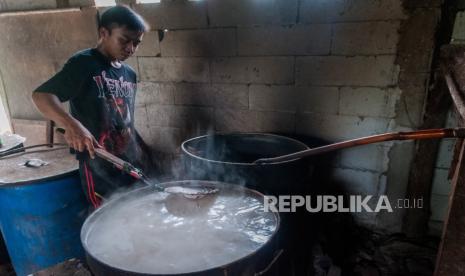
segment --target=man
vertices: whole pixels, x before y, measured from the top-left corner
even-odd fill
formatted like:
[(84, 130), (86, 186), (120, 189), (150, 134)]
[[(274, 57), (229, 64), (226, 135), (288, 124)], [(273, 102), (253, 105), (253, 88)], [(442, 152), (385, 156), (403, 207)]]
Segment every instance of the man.
[[(142, 141), (134, 129), (134, 102), (137, 82), (135, 70), (122, 62), (134, 54), (148, 28), (142, 17), (126, 6), (118, 5), (105, 11), (100, 18), (97, 13), (99, 38), (96, 47), (78, 52), (71, 57), (60, 71), (50, 79), (37, 88), (32, 95), (33, 101), (43, 115), (66, 129), (65, 138), (70, 147), (77, 151), (80, 167), (81, 180), (88, 200), (94, 209), (99, 207), (102, 198), (119, 188), (132, 183), (133, 179), (117, 170), (99, 158), (95, 158), (95, 147), (101, 147), (123, 159), (140, 166), (141, 160), (147, 151)], [(62, 108), (60, 102), (70, 101), (70, 115)]]

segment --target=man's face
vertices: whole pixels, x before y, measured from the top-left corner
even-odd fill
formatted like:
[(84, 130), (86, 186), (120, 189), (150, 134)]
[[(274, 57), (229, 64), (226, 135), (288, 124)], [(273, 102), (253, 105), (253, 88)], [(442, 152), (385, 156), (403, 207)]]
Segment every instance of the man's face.
[(111, 60), (116, 60), (123, 61), (133, 55), (137, 49), (142, 39), (144, 33), (127, 29), (126, 27), (115, 27), (110, 31), (104, 28), (100, 28), (100, 36), (102, 40), (102, 45)]

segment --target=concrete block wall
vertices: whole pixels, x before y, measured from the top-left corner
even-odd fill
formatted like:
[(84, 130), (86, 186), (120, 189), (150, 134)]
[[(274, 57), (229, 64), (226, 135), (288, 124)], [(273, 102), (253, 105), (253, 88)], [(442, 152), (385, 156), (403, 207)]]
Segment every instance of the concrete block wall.
[[(330, 141), (339, 141), (388, 131), (416, 129), (420, 122), (438, 18), (440, 13), (439, 6), (404, 0), (202, 0), (198, 1), (178, 0), (164, 0), (153, 4), (133, 4), (134, 8), (145, 17), (152, 27), (152, 31), (146, 34), (138, 53), (127, 62), (139, 73), (139, 90), (136, 105), (136, 125), (143, 138), (156, 150), (171, 154), (179, 153), (179, 146), (184, 139), (211, 131), (275, 132), (308, 135)], [(413, 150), (413, 143), (387, 143), (341, 151), (332, 165), (335, 179), (343, 182), (348, 193), (404, 197), (410, 161)], [(67, 41), (67, 48), (56, 55), (52, 53), (36, 64), (49, 64), (40, 76), (30, 76), (30, 83), (18, 82), (19, 72), (28, 70), (15, 66), (10, 54), (3, 56), (11, 68), (20, 68), (5, 78), (7, 94), (18, 95), (17, 91), (29, 91), (47, 75), (51, 75), (76, 45), (89, 44), (94, 39), (92, 14), (83, 13), (87, 18), (83, 22), (75, 20), (76, 29), (83, 29), (88, 35), (81, 34)], [(389, 231), (398, 231), (401, 224), (401, 213), (359, 215), (355, 217), (364, 225)], [(35, 119), (41, 117), (31, 109), (31, 102), (9, 101), (10, 113), (20, 119)], [(44, 33), (35, 44), (36, 49), (51, 49), (46, 41), (54, 41), (57, 31)], [(23, 50), (33, 51), (26, 47), (13, 47), (15, 41), (25, 38), (6, 35), (10, 42), (2, 45), (19, 53)], [(70, 5), (85, 6), (87, 1), (69, 1)], [(36, 25), (34, 20), (25, 19), (28, 26)], [(19, 65), (23, 64), (19, 54), (14, 56)], [(159, 30), (166, 30), (160, 42)], [(49, 15), (37, 15), (40, 21)]]
[[(336, 1), (316, 0), (205, 0), (201, 1), (162, 1), (156, 4), (141, 4), (133, 6), (152, 24), (153, 31), (167, 29), (160, 43), (156, 40), (158, 32), (152, 31), (132, 62), (137, 65), (140, 76), (137, 125), (152, 147), (164, 152), (177, 152), (183, 139), (211, 131), (249, 131), (291, 133), (303, 134), (331, 141), (337, 141), (389, 131), (414, 129), (419, 125), (433, 47), (434, 32), (440, 8), (413, 4), (407, 12), (404, 0), (340, 0)], [(413, 143), (390, 143), (356, 148), (340, 152), (334, 164), (334, 178), (345, 182), (347, 193), (380, 195), (387, 194), (401, 198), (405, 196), (410, 158), (413, 151)], [(402, 215), (398, 213), (387, 218), (371, 214), (357, 216), (358, 221), (370, 227), (399, 232)], [(405, 24), (416, 26), (416, 31), (427, 28), (423, 34), (415, 36), (427, 49), (412, 55), (417, 46), (400, 39), (404, 32), (411, 36), (413, 31), (405, 28)]]

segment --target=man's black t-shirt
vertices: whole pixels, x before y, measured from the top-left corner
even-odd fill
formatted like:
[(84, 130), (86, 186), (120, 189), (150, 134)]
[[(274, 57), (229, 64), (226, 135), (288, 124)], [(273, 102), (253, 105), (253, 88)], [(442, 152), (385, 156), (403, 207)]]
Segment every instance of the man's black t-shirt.
[[(134, 70), (126, 64), (122, 63), (120, 68), (114, 67), (108, 59), (95, 49), (86, 49), (73, 55), (57, 74), (37, 88), (35, 92), (51, 93), (57, 96), (61, 102), (69, 101), (71, 115), (83, 124), (106, 150), (125, 160), (135, 163), (140, 159), (141, 151), (136, 140), (136, 135), (134, 127), (134, 105), (137, 79)], [(112, 191), (131, 182), (131, 179), (117, 171), (104, 161), (97, 158), (89, 161), (85, 158), (80, 158), (80, 168), (85, 187), (88, 191), (88, 196), (93, 204), (98, 201), (94, 194), (107, 194)]]

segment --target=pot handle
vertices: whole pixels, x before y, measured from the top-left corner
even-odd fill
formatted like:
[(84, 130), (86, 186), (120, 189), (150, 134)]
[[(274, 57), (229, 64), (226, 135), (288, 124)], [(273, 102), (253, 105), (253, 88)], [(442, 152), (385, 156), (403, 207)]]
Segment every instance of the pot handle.
[(402, 132), (388, 133), (364, 137), (340, 142), (319, 147), (305, 150), (281, 156), (269, 158), (262, 158), (254, 161), (255, 164), (265, 164), (289, 161), (296, 159), (319, 154), (352, 147), (388, 141), (399, 140), (415, 140), (430, 139), (453, 138), (465, 138), (465, 128), (448, 128), (444, 129), (430, 129), (408, 132)]
[(275, 253), (275, 255), (268, 265), (261, 271), (254, 274), (254, 276), (260, 276), (266, 274), (273, 266), (281, 256), (282, 255), (284, 250), (282, 248)]

